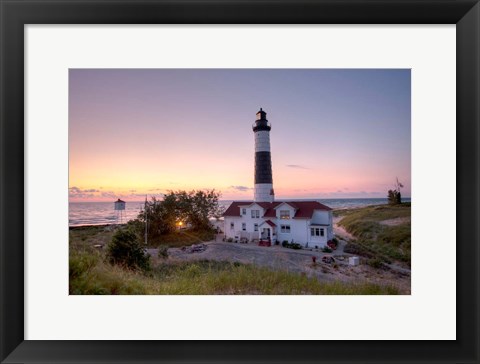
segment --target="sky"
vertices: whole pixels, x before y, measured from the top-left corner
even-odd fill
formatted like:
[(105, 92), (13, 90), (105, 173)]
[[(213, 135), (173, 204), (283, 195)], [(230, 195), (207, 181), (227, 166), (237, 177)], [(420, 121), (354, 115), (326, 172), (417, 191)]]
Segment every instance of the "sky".
[(254, 180), (254, 135), (252, 128), (258, 109), (263, 108), (272, 127), (270, 134), (274, 190), (276, 198), (383, 198), (393, 188), (397, 177), (404, 186), (402, 195), (409, 198), (411, 191), (411, 70), (399, 69), (358, 70), (326, 69), (70, 69), (69, 75), (69, 201), (110, 201), (119, 198), (129, 201), (143, 200), (145, 195), (158, 197), (170, 190), (215, 189), (221, 193), (221, 199), (252, 199)]

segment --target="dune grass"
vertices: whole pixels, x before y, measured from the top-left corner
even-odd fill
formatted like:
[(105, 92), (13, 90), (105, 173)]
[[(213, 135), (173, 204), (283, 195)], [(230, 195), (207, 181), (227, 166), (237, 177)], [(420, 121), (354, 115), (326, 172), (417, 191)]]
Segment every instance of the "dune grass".
[(99, 253), (74, 253), (70, 258), (70, 294), (103, 295), (233, 295), (237, 294), (292, 295), (314, 294), (319, 295), (382, 295), (399, 294), (398, 289), (392, 286), (382, 286), (377, 284), (367, 283), (320, 282), (316, 279), (293, 273), (282, 271), (275, 271), (250, 265), (236, 263), (211, 261), (183, 262), (163, 262), (148, 272), (130, 271), (110, 265), (102, 260)]
[(177, 247), (188, 246), (212, 240), (214, 239), (214, 231), (201, 231), (189, 230), (185, 229), (172, 233), (163, 235), (155, 239), (151, 239), (148, 244), (149, 247), (157, 247), (163, 245), (170, 247)]
[[(72, 248), (98, 245), (104, 245), (108, 244), (117, 228), (114, 226), (98, 225), (100, 226), (88, 226), (74, 227), (70, 228), (70, 244)], [(188, 246), (200, 243), (214, 239), (214, 234), (213, 230), (199, 231), (184, 229), (173, 233), (163, 235), (155, 239), (150, 239), (148, 242), (148, 248), (156, 248), (160, 246), (177, 247)]]
[(401, 293), (396, 287), (364, 282), (350, 283), (340, 282), (325, 282), (292, 272), (273, 270), (267, 268), (227, 261), (199, 261), (189, 262), (151, 257), (151, 269), (145, 272), (130, 270), (107, 263), (105, 257), (106, 248), (95, 248), (94, 246), (108, 243), (113, 235), (112, 227), (89, 227), (70, 230), (69, 291), (71, 295), (224, 295), (242, 294), (285, 295), (307, 294), (322, 295), (385, 295)]
[[(338, 224), (344, 227), (347, 231), (356, 237), (354, 244), (360, 245), (359, 250), (364, 249), (371, 254), (387, 260), (389, 259), (401, 261), (409, 265), (411, 257), (411, 203), (407, 203), (399, 205), (389, 205), (371, 206), (359, 209), (343, 210), (336, 211), (336, 216), (344, 216)], [(387, 225), (381, 222), (394, 219), (400, 219), (398, 223), (394, 225)]]

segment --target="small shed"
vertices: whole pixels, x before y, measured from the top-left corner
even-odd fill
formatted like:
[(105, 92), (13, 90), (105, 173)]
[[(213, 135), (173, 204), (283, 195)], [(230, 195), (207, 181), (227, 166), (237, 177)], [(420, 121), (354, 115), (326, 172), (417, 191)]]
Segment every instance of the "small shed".
[(126, 205), (125, 201), (118, 199), (118, 200), (114, 202), (114, 210), (118, 211), (121, 210), (125, 210), (125, 203)]

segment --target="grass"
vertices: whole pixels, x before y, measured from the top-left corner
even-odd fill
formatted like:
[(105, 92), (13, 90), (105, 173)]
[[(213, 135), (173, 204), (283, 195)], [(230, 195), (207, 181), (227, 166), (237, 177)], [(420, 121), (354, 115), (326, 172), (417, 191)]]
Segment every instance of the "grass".
[[(410, 265), (411, 253), (411, 224), (410, 220), (411, 212), (411, 203), (405, 203), (405, 204), (389, 206), (391, 205), (371, 206), (359, 209), (343, 210), (336, 211), (336, 216), (344, 216), (338, 224), (344, 227), (347, 231), (356, 237), (356, 240), (351, 247), (347, 247), (347, 249), (359, 250), (360, 254), (362, 250), (366, 251), (366, 256), (371, 255), (382, 258), (386, 261), (392, 260), (396, 260)], [(395, 225), (390, 225), (382, 224), (381, 221), (396, 219), (401, 218), (399, 223)]]
[(155, 248), (160, 246), (165, 245), (169, 247), (177, 247), (188, 246), (212, 240), (214, 239), (214, 231), (202, 231), (188, 230), (184, 229), (177, 232), (164, 235), (156, 239), (151, 239), (148, 244), (149, 247), (153, 247)]
[(99, 255), (81, 253), (70, 256), (70, 294), (145, 295), (221, 295), (244, 294), (284, 295), (305, 294), (328, 295), (372, 295), (399, 294), (397, 288), (369, 283), (350, 284), (339, 282), (327, 283), (321, 282), (316, 279), (283, 271), (275, 271), (254, 266), (222, 261), (172, 262), (162, 263), (155, 267), (152, 271), (145, 273), (124, 270), (119, 267), (109, 265), (100, 259)]
[[(70, 228), (70, 246), (73, 248), (80, 247), (85, 248), (85, 246), (93, 247), (93, 245), (106, 245), (111, 239), (116, 229), (114, 226), (98, 225), (100, 226), (92, 226), (74, 227)], [(155, 248), (161, 246), (176, 247), (189, 246), (214, 239), (214, 231), (197, 231), (184, 229), (174, 233), (164, 235), (158, 238), (148, 240), (148, 247)]]
[(105, 261), (105, 249), (96, 249), (94, 245), (108, 242), (113, 234), (106, 226), (70, 229), (70, 269), (69, 290), (72, 295), (168, 295), (172, 294), (205, 295), (257, 294), (272, 295), (310, 294), (321, 295), (347, 295), (400, 294), (396, 287), (364, 282), (359, 283), (325, 282), (296, 273), (273, 270), (248, 264), (224, 261), (210, 261), (206, 260), (191, 262), (175, 261), (169, 258), (163, 260), (152, 256), (152, 269), (146, 272), (128, 270), (110, 264)]

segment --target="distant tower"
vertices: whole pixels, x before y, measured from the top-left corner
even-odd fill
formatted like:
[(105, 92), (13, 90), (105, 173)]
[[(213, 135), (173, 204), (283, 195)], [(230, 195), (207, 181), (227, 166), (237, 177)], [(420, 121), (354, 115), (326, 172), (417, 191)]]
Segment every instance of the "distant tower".
[(253, 126), (253, 129), (255, 137), (255, 181), (254, 200), (257, 202), (274, 202), (274, 196), (271, 159), (270, 146), (270, 134), (271, 127), (266, 118), (266, 113), (260, 108), (256, 115), (256, 120)]
[(116, 213), (116, 223), (119, 224), (123, 223), (123, 219), (125, 218), (125, 205), (126, 205), (125, 201), (118, 199), (118, 200), (114, 202), (114, 209)]

